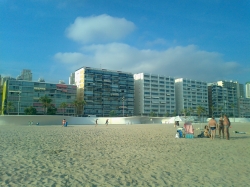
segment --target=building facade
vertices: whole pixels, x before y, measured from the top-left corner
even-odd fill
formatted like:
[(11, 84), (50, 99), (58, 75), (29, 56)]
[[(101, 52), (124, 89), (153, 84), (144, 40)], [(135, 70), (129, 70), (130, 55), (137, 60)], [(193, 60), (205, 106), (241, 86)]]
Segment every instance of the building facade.
[(70, 79), (75, 81), (75, 83), (78, 89), (77, 92), (77, 98), (82, 99), (87, 103), (84, 107), (84, 115), (109, 116), (130, 116), (134, 115), (134, 83), (133, 74), (119, 71), (115, 71), (103, 69), (99, 69), (87, 67), (82, 67), (74, 72), (75, 77)]
[(237, 92), (237, 88), (235, 87), (224, 87), (217, 83), (211, 83), (208, 85), (209, 103), (209, 112), (210, 116), (219, 117), (223, 115), (223, 114), (227, 114), (228, 116), (233, 117), (231, 116), (237, 117), (239, 116), (238, 105)]
[(224, 87), (225, 88), (235, 88), (237, 93), (237, 98), (245, 98), (245, 90), (244, 85), (239, 83), (240, 82), (234, 81), (217, 81), (217, 85), (220, 86)]
[(250, 98), (250, 82), (246, 82), (245, 86), (246, 90), (246, 98)]
[(239, 98), (238, 101), (238, 105), (239, 109), (238, 113), (239, 111), (239, 117), (241, 117), (250, 118), (250, 98)]
[(174, 114), (176, 110), (175, 101), (175, 97), (174, 78), (152, 74), (144, 73), (134, 74), (135, 88), (135, 106), (134, 104), (135, 111), (135, 115), (142, 115), (147, 116), (152, 114), (153, 113), (158, 116), (166, 116)]
[[(58, 84), (54, 84), (42, 82), (34, 82), (18, 80), (6, 80), (3, 89), (2, 110), (6, 115), (6, 113), (16, 115), (21, 115), (25, 114), (24, 110), (28, 107), (32, 106), (37, 109), (37, 114), (44, 114), (44, 108), (42, 103), (40, 100), (41, 97), (48, 96), (52, 101), (51, 103), (57, 110), (56, 114), (61, 115), (75, 115), (75, 109), (72, 104), (76, 98), (77, 87), (73, 85)], [(12, 105), (11, 109), (7, 110), (7, 106), (10, 101)], [(60, 105), (63, 103), (67, 104), (66, 108), (62, 108)]]
[(208, 92), (207, 83), (205, 82), (187, 79), (181, 78), (175, 80), (175, 84), (176, 102), (176, 107), (177, 113), (181, 115), (182, 114), (188, 112), (192, 115), (198, 115), (197, 112), (197, 108), (201, 106), (204, 110), (203, 115), (208, 114)]

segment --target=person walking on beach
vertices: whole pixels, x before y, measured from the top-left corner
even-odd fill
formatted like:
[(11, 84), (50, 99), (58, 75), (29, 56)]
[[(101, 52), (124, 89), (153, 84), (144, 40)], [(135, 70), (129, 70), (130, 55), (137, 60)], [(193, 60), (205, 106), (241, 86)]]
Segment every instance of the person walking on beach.
[(228, 119), (227, 115), (224, 115), (223, 121), (224, 133), (225, 135), (226, 133), (226, 139), (229, 140), (229, 128), (231, 124), (229, 118)]
[(211, 132), (211, 140), (215, 139), (216, 131), (217, 122), (216, 121), (213, 116), (209, 121), (208, 124), (209, 127)]
[(98, 119), (96, 119), (95, 122), (96, 123), (95, 128), (98, 124)]
[(108, 125), (109, 119), (107, 119), (105, 123), (106, 125), (107, 127)]
[(221, 138), (221, 132), (224, 139), (224, 128), (223, 121), (223, 117), (221, 116), (219, 120), (218, 128), (219, 134), (219, 138)]
[(66, 120), (64, 118), (62, 121), (62, 127), (64, 127), (66, 123)]

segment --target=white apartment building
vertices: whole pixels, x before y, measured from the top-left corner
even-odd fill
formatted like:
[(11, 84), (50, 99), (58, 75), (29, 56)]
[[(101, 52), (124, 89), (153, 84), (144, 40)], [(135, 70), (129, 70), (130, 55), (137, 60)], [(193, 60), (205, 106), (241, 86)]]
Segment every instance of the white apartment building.
[(246, 92), (246, 98), (250, 98), (250, 82), (248, 82), (245, 84)]
[(152, 112), (158, 116), (165, 116), (174, 114), (176, 110), (175, 103), (175, 97), (174, 78), (169, 77), (165, 76), (151, 74), (145, 73), (140, 73), (138, 74), (134, 74), (135, 88), (134, 107), (134, 111), (135, 115), (143, 115), (147, 116), (151, 114)]
[(206, 112), (204, 112), (204, 114), (208, 114), (208, 92), (207, 83), (205, 82), (187, 79), (181, 78), (177, 78), (179, 79), (175, 79), (175, 85), (176, 105), (177, 114), (182, 115), (184, 110), (188, 111), (192, 111), (190, 115), (197, 115), (197, 107), (199, 106), (203, 107)]

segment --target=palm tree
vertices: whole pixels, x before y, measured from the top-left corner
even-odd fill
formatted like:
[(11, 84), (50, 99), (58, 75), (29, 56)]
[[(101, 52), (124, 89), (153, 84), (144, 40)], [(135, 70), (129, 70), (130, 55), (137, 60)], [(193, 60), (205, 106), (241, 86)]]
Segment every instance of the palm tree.
[[(205, 111), (205, 108), (201, 106), (198, 106), (197, 109), (197, 114), (199, 117), (200, 119), (201, 113), (202, 115)], [(201, 122), (201, 119), (200, 120)]]
[(60, 105), (61, 108), (63, 108), (63, 116), (65, 113), (65, 108), (69, 105), (65, 102), (62, 102)]
[(7, 113), (9, 116), (9, 112), (15, 108), (12, 102), (7, 102)]
[(36, 115), (37, 111), (36, 108), (33, 107), (33, 106), (29, 106), (31, 107), (28, 107), (24, 109), (24, 113), (27, 115)]
[(222, 116), (223, 107), (224, 106), (220, 106), (218, 109), (218, 110), (221, 114), (222, 117), (223, 115)]
[(41, 101), (44, 108), (44, 114), (47, 113), (47, 110), (50, 105), (51, 105), (52, 99), (50, 98), (46, 95), (39, 98), (40, 102)]
[(83, 100), (81, 99), (76, 100), (78, 99), (74, 100), (72, 104), (75, 108), (75, 115), (81, 114), (82, 116), (83, 110), (84, 105), (88, 104)]
[(233, 111), (234, 123), (235, 121), (235, 117), (234, 112), (235, 104), (234, 103), (230, 105), (233, 110)]
[(211, 108), (211, 111), (212, 117), (215, 109), (215, 107), (214, 106), (209, 107)]
[(110, 111), (109, 115), (112, 117), (116, 116), (116, 112), (113, 110), (111, 111)]
[(189, 117), (190, 116), (192, 116), (193, 111), (194, 111), (192, 107), (188, 108)]

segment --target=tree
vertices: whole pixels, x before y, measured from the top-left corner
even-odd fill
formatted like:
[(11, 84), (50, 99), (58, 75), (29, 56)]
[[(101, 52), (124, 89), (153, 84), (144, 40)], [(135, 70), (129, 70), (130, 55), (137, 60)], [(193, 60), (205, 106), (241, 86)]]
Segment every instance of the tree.
[(63, 116), (65, 113), (65, 108), (69, 105), (65, 102), (63, 102), (60, 104), (60, 108), (63, 108)]
[(167, 111), (165, 114), (165, 117), (169, 117), (169, 113)]
[(187, 110), (185, 107), (181, 112), (181, 114), (184, 114), (184, 118), (186, 118)]
[(47, 114), (50, 115), (55, 115), (57, 111), (57, 107), (56, 109), (54, 105), (50, 105), (47, 109)]
[(172, 117), (176, 116), (177, 114), (176, 110), (174, 110), (173, 114), (172, 112)]
[(72, 104), (75, 108), (75, 115), (80, 115), (78, 114), (82, 115), (83, 113), (83, 109), (84, 105), (88, 104), (83, 100), (81, 99), (77, 99), (75, 100), (74, 100)]
[(150, 116), (151, 117), (155, 117), (156, 116), (155, 112), (151, 111)]
[(116, 115), (116, 113), (113, 109), (112, 112), (111, 110), (109, 114), (110, 116), (111, 117), (117, 116)]
[(221, 114), (221, 118), (223, 115), (222, 116), (223, 107), (224, 106), (220, 106), (218, 109), (218, 110)]
[(7, 113), (9, 116), (9, 112), (13, 110), (15, 108), (12, 102), (7, 102), (7, 106), (6, 111), (7, 109)]
[(189, 117), (190, 116), (192, 116), (193, 111), (194, 111), (192, 107), (188, 108)]
[(51, 106), (52, 99), (45, 95), (45, 96), (40, 97), (39, 100), (41, 101), (44, 108), (44, 114), (47, 114), (47, 110), (49, 106)]
[(209, 107), (211, 108), (211, 112), (212, 116), (214, 116), (214, 112), (215, 108), (214, 106)]
[(233, 113), (234, 121), (235, 123), (235, 117), (234, 112), (235, 104), (231, 104), (231, 108), (233, 109)]
[[(205, 108), (201, 106), (198, 106), (197, 109), (197, 114), (199, 117), (200, 119), (201, 114), (205, 113)], [(201, 119), (200, 120), (201, 122)]]
[(36, 115), (37, 112), (36, 108), (35, 108), (32, 106), (25, 108), (24, 112), (26, 116), (27, 115)]

